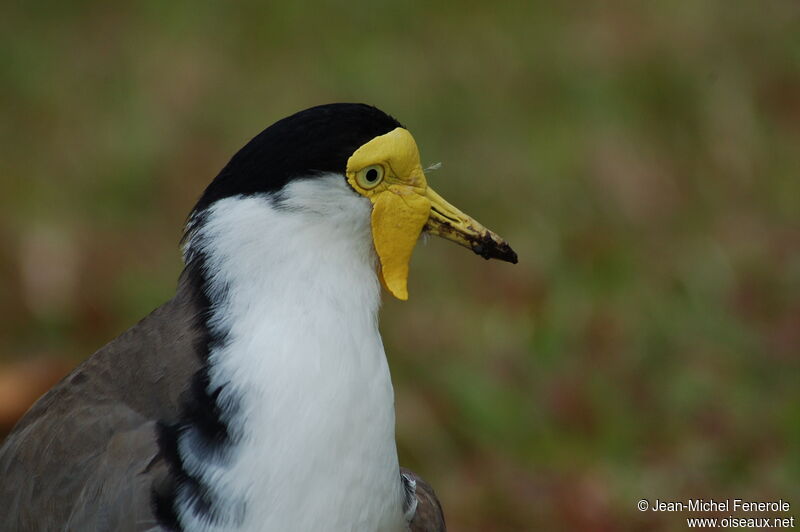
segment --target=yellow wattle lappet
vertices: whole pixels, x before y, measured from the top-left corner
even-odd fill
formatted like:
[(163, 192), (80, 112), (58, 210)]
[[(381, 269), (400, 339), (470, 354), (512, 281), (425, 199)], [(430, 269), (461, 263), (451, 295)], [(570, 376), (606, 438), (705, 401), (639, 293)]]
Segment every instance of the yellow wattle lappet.
[(349, 183), (357, 192), (370, 199), (373, 205), (371, 221), (374, 246), (379, 259), (381, 280), (389, 292), (400, 300), (408, 300), (407, 280), (410, 258), (422, 230), (455, 242), (486, 258), (496, 258), (516, 264), (517, 257), (506, 241), (446, 201), (429, 186), (420, 162), (419, 150), (412, 134), (400, 126), (387, 133), (374, 138), (357, 149), (347, 161), (346, 175)]

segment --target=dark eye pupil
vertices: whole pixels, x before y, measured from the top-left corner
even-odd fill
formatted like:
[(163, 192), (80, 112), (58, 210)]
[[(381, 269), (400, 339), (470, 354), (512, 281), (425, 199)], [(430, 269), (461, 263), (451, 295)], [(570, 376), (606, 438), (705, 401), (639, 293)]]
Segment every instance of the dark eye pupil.
[(372, 168), (367, 171), (365, 176), (367, 181), (369, 182), (373, 182), (377, 180), (378, 178), (378, 172), (376, 169)]

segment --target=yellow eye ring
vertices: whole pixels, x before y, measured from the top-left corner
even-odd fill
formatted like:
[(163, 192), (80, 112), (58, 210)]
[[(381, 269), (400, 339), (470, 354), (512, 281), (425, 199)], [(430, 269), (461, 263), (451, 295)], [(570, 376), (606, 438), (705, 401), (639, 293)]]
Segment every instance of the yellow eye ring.
[(383, 180), (385, 171), (382, 165), (370, 165), (358, 171), (355, 179), (357, 184), (364, 189), (371, 189), (375, 187)]

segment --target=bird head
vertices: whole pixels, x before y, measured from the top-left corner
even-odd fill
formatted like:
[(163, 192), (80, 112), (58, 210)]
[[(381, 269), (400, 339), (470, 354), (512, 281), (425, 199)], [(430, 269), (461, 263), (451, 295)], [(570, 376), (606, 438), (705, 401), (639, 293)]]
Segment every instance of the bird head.
[(262, 132), (237, 153), (209, 186), (194, 209), (197, 214), (224, 197), (262, 193), (279, 194), (286, 185), (297, 179), (339, 173), (353, 193), (369, 200), (371, 234), (379, 265), (378, 273), (385, 288), (397, 299), (408, 299), (407, 282), (410, 259), (416, 243), (423, 232), (449, 240), (468, 248), (486, 259), (495, 258), (516, 264), (517, 256), (506, 241), (446, 201), (429, 186), (421, 164), (419, 150), (411, 133), (392, 117), (373, 107), (361, 104), (330, 104), (307, 109), (277, 122)]
[(408, 298), (407, 286), (408, 267), (412, 252), (422, 231), (445, 238), (467, 247), (486, 258), (496, 258), (516, 263), (517, 257), (507, 242), (446, 201), (429, 186), (420, 162), (418, 147), (411, 133), (402, 127), (396, 127), (392, 131), (375, 137), (359, 147), (347, 161), (346, 174), (348, 182), (356, 192), (368, 198), (372, 202), (371, 224), (374, 247), (379, 258), (381, 279), (389, 292), (402, 301)]

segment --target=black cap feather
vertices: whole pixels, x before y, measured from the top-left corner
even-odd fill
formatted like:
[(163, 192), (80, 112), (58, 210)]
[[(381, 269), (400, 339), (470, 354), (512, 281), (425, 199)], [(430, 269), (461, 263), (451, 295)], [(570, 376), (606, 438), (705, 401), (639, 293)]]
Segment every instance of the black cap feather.
[(317, 173), (337, 172), (344, 173), (347, 160), (357, 148), (377, 136), (382, 135), (402, 126), (396, 119), (373, 106), (350, 103), (334, 103), (306, 109), (276, 122), (261, 132), (236, 153), (207, 188), (194, 208), (193, 213), (202, 211), (217, 200), (232, 196), (278, 191), (294, 178), (303, 177)]

